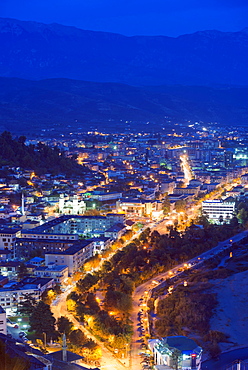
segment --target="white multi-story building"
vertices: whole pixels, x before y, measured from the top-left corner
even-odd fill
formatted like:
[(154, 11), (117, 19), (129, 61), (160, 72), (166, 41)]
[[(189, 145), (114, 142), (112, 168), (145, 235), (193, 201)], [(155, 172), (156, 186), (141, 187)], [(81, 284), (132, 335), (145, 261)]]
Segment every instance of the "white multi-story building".
[(80, 214), (84, 214), (86, 210), (86, 203), (76, 195), (74, 195), (71, 197), (66, 197), (62, 194), (60, 197), (59, 202), (59, 213), (66, 214), (76, 215)]
[(36, 268), (34, 272), (35, 276), (43, 277), (48, 278), (48, 277), (53, 278), (55, 283), (62, 284), (66, 283), (68, 276), (68, 266), (64, 265), (56, 265), (53, 263), (51, 263), (47, 265), (49, 266), (40, 266)]
[(51, 263), (58, 265), (64, 265), (68, 266), (68, 271), (69, 275), (70, 275), (79, 270), (87, 259), (93, 256), (94, 248), (93, 242), (88, 240), (81, 240), (78, 244), (71, 247), (61, 252), (54, 252), (56, 253), (51, 252), (45, 254), (45, 262), (47, 267)]
[(207, 217), (209, 221), (217, 223), (217, 224), (225, 222), (225, 223), (229, 223), (233, 216), (235, 211), (235, 201), (227, 200), (208, 200), (202, 202), (202, 213), (207, 216)]
[(118, 212), (123, 212), (129, 215), (130, 216), (138, 216), (140, 217), (145, 216), (152, 217), (154, 211), (155, 212), (160, 211), (162, 208), (162, 204), (160, 201), (154, 200), (147, 200), (141, 199), (135, 198), (137, 199), (122, 198), (116, 202), (116, 208)]
[(18, 306), (25, 298), (25, 294), (31, 294), (36, 300), (40, 300), (42, 293), (47, 289), (51, 289), (54, 285), (54, 280), (50, 278), (28, 277), (19, 282), (11, 282), (7, 284), (2, 288), (0, 288), (0, 303), (2, 307), (6, 310), (7, 315), (12, 315), (18, 311)]
[(12, 252), (12, 257), (14, 257), (14, 253), (15, 249), (16, 238), (20, 237), (21, 233), (20, 229), (1, 228), (0, 231), (0, 250), (8, 250)]

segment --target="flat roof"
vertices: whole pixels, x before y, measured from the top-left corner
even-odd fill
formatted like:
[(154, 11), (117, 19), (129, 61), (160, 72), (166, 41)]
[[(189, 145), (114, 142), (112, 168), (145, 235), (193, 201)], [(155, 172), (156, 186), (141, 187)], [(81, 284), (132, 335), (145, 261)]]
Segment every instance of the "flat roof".
[(93, 242), (88, 240), (87, 240), (83, 240), (79, 243), (81, 244), (76, 244), (70, 247), (64, 251), (54, 252), (46, 252), (45, 255), (73, 255), (75, 254), (82, 249), (87, 246), (91, 244)]
[(0, 233), (7, 234), (16, 234), (19, 230), (20, 232), (21, 228), (14, 228), (16, 229), (12, 228), (0, 228)]

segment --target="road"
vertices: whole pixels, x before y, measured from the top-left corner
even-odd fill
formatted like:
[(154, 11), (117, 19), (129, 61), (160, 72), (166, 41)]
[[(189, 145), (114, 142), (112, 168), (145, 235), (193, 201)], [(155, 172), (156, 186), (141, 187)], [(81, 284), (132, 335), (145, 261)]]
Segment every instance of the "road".
[(123, 361), (119, 361), (109, 350), (105, 348), (103, 344), (98, 340), (78, 321), (74, 317), (74, 316), (67, 311), (66, 302), (66, 298), (69, 293), (68, 291), (63, 293), (55, 300), (51, 306), (51, 309), (53, 313), (55, 318), (57, 319), (62, 316), (65, 316), (72, 321), (75, 326), (83, 331), (86, 336), (94, 341), (101, 347), (102, 353), (102, 357), (100, 362), (101, 364), (101, 370), (119, 370), (127, 368), (129, 364), (127, 360), (125, 365)]
[[(133, 329), (134, 333), (132, 338), (131, 349), (131, 363), (130, 370), (138, 370), (142, 369), (140, 362), (142, 358), (138, 354), (142, 351), (141, 346), (141, 341), (145, 334), (149, 335), (149, 329), (146, 329), (146, 324), (143, 325), (144, 329), (143, 335), (141, 334), (140, 325), (139, 313), (141, 309), (143, 310), (142, 314), (143, 318), (143, 322), (147, 315), (145, 307), (145, 303), (146, 299), (150, 297), (155, 290), (162, 288), (165, 283), (159, 283), (159, 281), (172, 278), (176, 276), (180, 277), (181, 271), (178, 270), (185, 267), (188, 269), (194, 269), (201, 266), (203, 262), (212, 257), (227, 249), (231, 246), (233, 242), (238, 242), (243, 238), (248, 235), (248, 230), (240, 233), (224, 241), (220, 242), (217, 246), (206, 252), (190, 260), (175, 267), (169, 271), (160, 274), (152, 278), (148, 281), (137, 287), (133, 294), (133, 309), (131, 315), (131, 320), (133, 323)], [(143, 296), (143, 301), (140, 300)], [(213, 369), (210, 366), (209, 369)]]
[[(149, 329), (147, 325), (148, 320), (148, 315), (146, 309), (146, 301), (152, 294), (156, 290), (162, 288), (165, 283), (159, 281), (171, 278), (176, 276), (180, 276), (181, 272), (179, 269), (184, 268), (186, 263), (188, 269), (194, 269), (200, 266), (203, 262), (230, 247), (233, 242), (237, 242), (247, 235), (248, 231), (245, 231), (231, 238), (219, 243), (217, 246), (206, 252), (190, 260), (175, 267), (169, 271), (162, 273), (137, 287), (133, 294), (133, 309), (131, 315), (131, 320), (133, 323), (133, 329), (134, 333), (132, 338), (130, 354), (130, 361), (120, 361), (109, 351), (104, 347), (102, 343), (96, 340), (94, 336), (89, 333), (87, 329), (78, 322), (73, 316), (74, 315), (68, 313), (66, 305), (66, 298), (69, 293), (69, 291), (62, 293), (59, 298), (56, 299), (51, 307), (55, 317), (66, 316), (89, 337), (91, 338), (99, 344), (102, 350), (101, 370), (118, 370), (128, 368), (131, 370), (142, 370), (141, 359), (139, 354), (142, 350), (142, 341), (146, 341), (145, 337), (149, 337)], [(141, 326), (140, 314), (142, 317), (142, 324)], [(140, 301), (142, 297), (144, 301)]]

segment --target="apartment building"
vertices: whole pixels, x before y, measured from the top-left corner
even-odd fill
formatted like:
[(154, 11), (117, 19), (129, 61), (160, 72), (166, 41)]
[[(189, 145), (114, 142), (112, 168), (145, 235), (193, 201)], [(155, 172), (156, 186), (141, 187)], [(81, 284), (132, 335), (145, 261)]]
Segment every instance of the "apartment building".
[(228, 200), (228, 197), (227, 200), (211, 200), (203, 201), (202, 204), (202, 213), (206, 215), (209, 221), (213, 222), (218, 224), (224, 222), (229, 223), (233, 216), (235, 211), (235, 201)]

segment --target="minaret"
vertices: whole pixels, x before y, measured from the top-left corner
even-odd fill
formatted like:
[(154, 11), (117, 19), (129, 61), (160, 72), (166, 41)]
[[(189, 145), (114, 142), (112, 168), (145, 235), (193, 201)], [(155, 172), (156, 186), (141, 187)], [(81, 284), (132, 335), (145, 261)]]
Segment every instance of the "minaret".
[(67, 348), (66, 341), (66, 337), (65, 332), (62, 337), (62, 360), (65, 362), (67, 362)]
[(65, 203), (64, 194), (60, 194), (59, 203), (59, 213), (64, 213), (64, 209)]
[(21, 209), (23, 217), (25, 214), (25, 206), (24, 197), (24, 193), (22, 193), (22, 204)]
[(74, 215), (78, 214), (78, 199), (77, 195), (73, 195), (73, 202), (72, 200), (73, 206), (72, 204), (73, 209), (73, 213)]

